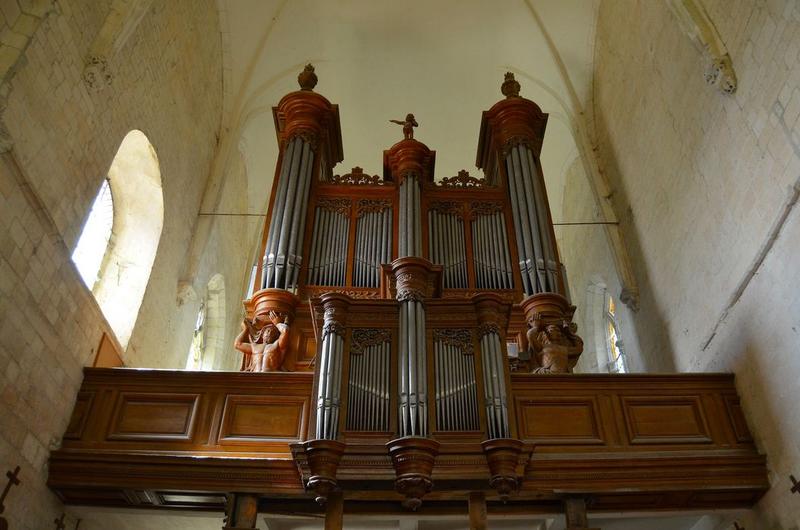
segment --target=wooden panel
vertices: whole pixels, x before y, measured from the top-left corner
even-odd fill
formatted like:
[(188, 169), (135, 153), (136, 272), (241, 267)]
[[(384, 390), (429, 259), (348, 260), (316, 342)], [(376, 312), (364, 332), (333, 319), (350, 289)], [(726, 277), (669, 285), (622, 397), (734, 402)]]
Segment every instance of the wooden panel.
[(66, 431), (64, 434), (65, 439), (77, 440), (82, 438), (95, 396), (95, 392), (87, 392), (81, 391), (78, 394), (74, 408)]
[(642, 397), (622, 396), (622, 402), (628, 435), (630, 444), (662, 444), (711, 443), (711, 439), (699, 396), (672, 396)]
[(96, 367), (100, 367), (111, 368), (124, 366), (116, 341), (104, 332), (101, 338), (93, 366)]
[(299, 441), (304, 428), (308, 411), (308, 400), (304, 398), (254, 395), (228, 395), (225, 401), (222, 423), (219, 439), (219, 443), (266, 441)]
[(595, 399), (569, 398), (558, 399), (552, 398), (535, 398), (521, 399), (517, 398), (516, 403), (516, 409), (521, 438), (539, 444), (605, 444), (599, 417), (598, 406)]
[(736, 440), (740, 443), (752, 443), (753, 439), (748, 427), (746, 421), (738, 396), (725, 396), (725, 404), (729, 419), (733, 428)]
[(200, 394), (156, 393), (123, 393), (119, 394), (110, 430), (107, 439), (112, 440), (163, 441), (191, 441)]

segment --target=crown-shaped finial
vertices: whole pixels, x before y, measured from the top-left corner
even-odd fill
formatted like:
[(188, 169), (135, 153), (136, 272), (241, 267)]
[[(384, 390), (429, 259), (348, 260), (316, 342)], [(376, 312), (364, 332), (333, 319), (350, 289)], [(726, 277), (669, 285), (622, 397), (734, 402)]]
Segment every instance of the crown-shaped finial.
[(314, 72), (314, 68), (312, 64), (307, 64), (302, 72), (298, 76), (298, 82), (302, 90), (313, 90), (319, 80)]
[(508, 98), (513, 97), (519, 97), (520, 85), (515, 79), (514, 73), (508, 71), (505, 75), (504, 81), (501, 86), (501, 90), (502, 94)]

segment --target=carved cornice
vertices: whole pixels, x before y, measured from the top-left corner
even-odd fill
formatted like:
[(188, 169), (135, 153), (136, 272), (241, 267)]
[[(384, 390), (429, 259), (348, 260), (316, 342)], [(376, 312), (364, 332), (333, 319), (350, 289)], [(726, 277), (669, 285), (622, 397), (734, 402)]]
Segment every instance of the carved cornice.
[[(548, 115), (542, 112), (539, 106), (532, 101), (522, 97), (513, 95), (495, 104), (489, 111), (485, 111), (482, 118), (477, 157), (477, 167), (489, 171), (495, 170), (490, 164), (493, 149), (506, 153), (514, 146), (521, 144), (528, 145), (538, 158), (541, 151)], [(504, 84), (508, 83), (508, 77)]]
[(326, 197), (317, 199), (317, 208), (323, 209), (329, 211), (349, 217), (351, 212), (352, 202), (350, 199), (340, 198), (329, 198)]
[(331, 332), (344, 337), (347, 312), (351, 302), (348, 296), (338, 293), (325, 293), (320, 298), (319, 302), (323, 308), (324, 317), (323, 336)]
[(312, 91), (310, 87), (316, 85), (316, 76), (312, 70), (309, 74), (308, 67), (298, 78), (301, 85), (301, 90), (290, 93), (283, 97), (273, 111), (279, 143), (284, 144), (293, 138), (300, 137), (309, 143), (316, 149), (321, 141), (326, 145), (329, 156), (328, 163), (332, 166), (343, 160), (343, 152), (338, 107), (319, 94)]
[(383, 185), (385, 184), (382, 178), (378, 175), (373, 175), (365, 174), (361, 167), (356, 166), (352, 168), (351, 172), (343, 175), (334, 175), (331, 182), (335, 184), (346, 185)]
[(425, 144), (413, 139), (408, 139), (400, 141), (384, 152), (384, 180), (393, 180), (400, 183), (408, 176), (416, 176), (420, 182), (433, 182), (435, 159), (435, 151), (431, 151)]
[(357, 204), (357, 217), (359, 218), (368, 213), (378, 213), (383, 211), (392, 207), (392, 202), (388, 199), (360, 199)]
[(434, 341), (460, 349), (464, 355), (474, 355), (474, 350), (472, 338), (472, 332), (468, 329), (435, 329), (433, 332)]
[(397, 301), (402, 302), (412, 300), (421, 302), (430, 297), (438, 297), (441, 292), (441, 281), (442, 267), (434, 264), (425, 259), (416, 257), (407, 257), (398, 259), (389, 264), (384, 266), (384, 274), (388, 276), (388, 285), (384, 289), (388, 288), (388, 292), (384, 292), (384, 296), (393, 296)]
[(391, 340), (391, 334), (389, 329), (359, 328), (353, 329), (351, 339), (351, 345), (350, 350), (352, 354), (362, 354), (368, 347), (383, 344)]
[(479, 323), (479, 337), (489, 333), (496, 333), (502, 336), (508, 325), (509, 316), (511, 309), (511, 305), (508, 300), (495, 293), (483, 292), (472, 297), (472, 301), (475, 307)]
[(453, 188), (474, 188), (487, 187), (486, 180), (483, 178), (474, 177), (469, 175), (468, 171), (464, 170), (460, 170), (456, 176), (442, 179), (442, 181), (438, 184), (440, 187)]

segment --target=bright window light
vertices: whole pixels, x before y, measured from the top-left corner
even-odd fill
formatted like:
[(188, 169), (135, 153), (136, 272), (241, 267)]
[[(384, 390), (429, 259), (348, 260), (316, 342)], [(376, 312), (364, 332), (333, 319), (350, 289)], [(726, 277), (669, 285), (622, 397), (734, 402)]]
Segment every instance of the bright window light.
[(111, 236), (113, 220), (113, 202), (109, 183), (106, 178), (102, 184), (92, 206), (87, 220), (72, 256), (73, 260), (85, 284), (92, 290), (97, 281), (104, 256)]

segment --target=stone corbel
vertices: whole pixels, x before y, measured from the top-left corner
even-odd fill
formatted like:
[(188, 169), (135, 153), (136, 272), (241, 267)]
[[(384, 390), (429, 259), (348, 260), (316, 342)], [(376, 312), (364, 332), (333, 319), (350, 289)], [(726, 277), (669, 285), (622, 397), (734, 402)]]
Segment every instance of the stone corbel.
[(667, 0), (668, 5), (680, 24), (683, 30), (691, 40), (695, 46), (704, 56), (707, 62), (704, 77), (708, 84), (715, 87), (725, 94), (732, 94), (736, 91), (738, 82), (728, 51), (717, 30), (705, 9), (698, 0)]
[(86, 57), (83, 73), (83, 81), (90, 90), (98, 92), (111, 85), (113, 78), (113, 73), (108, 63), (125, 44), (151, 6), (153, 0), (114, 0), (105, 19), (92, 44)]

